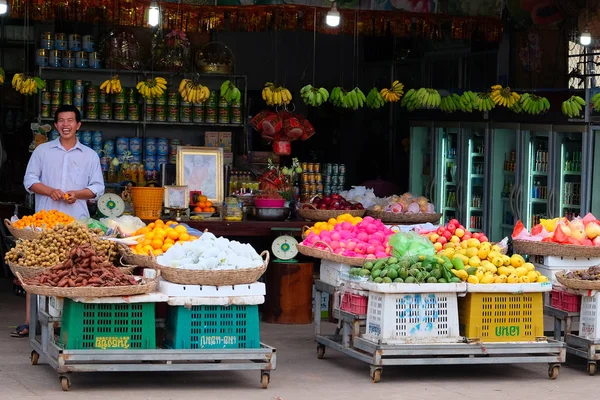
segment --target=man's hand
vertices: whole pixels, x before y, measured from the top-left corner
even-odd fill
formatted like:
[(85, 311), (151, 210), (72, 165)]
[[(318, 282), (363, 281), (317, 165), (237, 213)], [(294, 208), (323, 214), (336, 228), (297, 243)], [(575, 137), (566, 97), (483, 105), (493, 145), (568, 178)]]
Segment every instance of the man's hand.
[(75, 192), (76, 191), (68, 191), (64, 196), (65, 201), (69, 204), (72, 204), (76, 202), (77, 198)]
[(49, 196), (52, 200), (57, 201), (64, 200), (65, 193), (63, 192), (59, 189), (51, 189)]

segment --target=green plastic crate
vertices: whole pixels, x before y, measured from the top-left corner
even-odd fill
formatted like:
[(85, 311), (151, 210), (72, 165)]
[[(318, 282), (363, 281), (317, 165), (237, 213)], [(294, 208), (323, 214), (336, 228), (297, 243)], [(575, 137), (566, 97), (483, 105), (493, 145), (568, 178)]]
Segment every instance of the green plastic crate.
[(187, 308), (183, 306), (169, 307), (166, 324), (165, 339), (166, 347), (174, 349), (223, 349), (246, 348), (260, 348), (260, 329), (258, 309), (257, 305), (208, 306), (204, 305)]
[(155, 310), (155, 303), (111, 304), (99, 304), (75, 302), (65, 298), (64, 302), (60, 342), (65, 349), (156, 349)]

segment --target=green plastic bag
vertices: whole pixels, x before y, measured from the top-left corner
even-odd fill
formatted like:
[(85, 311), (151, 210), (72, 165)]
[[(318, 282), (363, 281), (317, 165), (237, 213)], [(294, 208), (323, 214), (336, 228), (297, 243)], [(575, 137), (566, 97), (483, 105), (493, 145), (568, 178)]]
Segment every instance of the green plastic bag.
[(109, 228), (107, 226), (96, 220), (91, 218), (89, 218), (86, 222), (87, 225), (89, 229), (100, 229), (102, 230), (104, 234), (106, 234)]
[(435, 255), (435, 249), (429, 239), (414, 232), (402, 233), (404, 232), (398, 232), (390, 237), (389, 244), (392, 248), (392, 255), (398, 258), (407, 257), (422, 256), (431, 257)]

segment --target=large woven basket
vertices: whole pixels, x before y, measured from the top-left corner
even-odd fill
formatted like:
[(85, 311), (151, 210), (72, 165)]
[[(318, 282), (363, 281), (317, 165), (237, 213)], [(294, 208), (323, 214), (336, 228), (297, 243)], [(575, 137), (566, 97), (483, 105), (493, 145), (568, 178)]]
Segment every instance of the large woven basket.
[(596, 290), (600, 290), (600, 281), (588, 281), (577, 279), (571, 279), (566, 277), (566, 273), (564, 270), (556, 273), (555, 276), (558, 281), (563, 285), (568, 288), (575, 289)]
[(141, 219), (158, 219), (161, 215), (164, 196), (164, 188), (160, 187), (132, 187), (132, 196), (135, 215)]
[(119, 252), (121, 256), (120, 261), (122, 265), (127, 266), (136, 266), (148, 268), (159, 269), (161, 266), (156, 262), (156, 258), (154, 256), (150, 256), (135, 254), (132, 251), (129, 247), (119, 242), (118, 246)]
[[(328, 250), (324, 250), (311, 247), (300, 244), (296, 246), (300, 253), (306, 256), (323, 259), (339, 263), (342, 263), (353, 266), (361, 266), (368, 261), (366, 258), (352, 257), (343, 256), (336, 254), (328, 246)], [(316, 242), (319, 243), (324, 243), (322, 242)]]
[(25, 278), (29, 278), (43, 272), (49, 268), (47, 267), (28, 267), (19, 265), (12, 262), (7, 262), (11, 271), (16, 277), (18, 273)]
[(107, 287), (77, 287), (63, 288), (43, 286), (31, 285), (25, 284), (23, 276), (18, 271), (16, 275), (25, 291), (30, 294), (34, 294), (42, 296), (51, 296), (71, 298), (90, 297), (104, 297), (127, 296), (143, 294), (154, 292), (157, 287), (159, 272), (155, 279), (150, 279), (144, 278), (142, 284), (129, 286)]
[[(336, 218), (341, 215), (345, 214), (349, 214), (355, 217), (363, 217), (365, 214), (365, 210), (319, 210), (315, 208), (312, 204), (300, 204), (296, 210), (296, 214), (301, 218), (308, 221), (326, 221), (332, 218)], [(312, 208), (301, 208), (305, 206), (309, 206)]]
[(513, 240), (513, 250), (515, 253), (532, 255), (568, 257), (580, 257), (595, 258), (600, 257), (600, 247), (585, 246), (566, 244), (562, 244), (550, 242), (519, 240)]
[(33, 240), (37, 238), (41, 235), (41, 232), (33, 229), (33, 227), (29, 229), (22, 229), (14, 227), (10, 220), (4, 218), (4, 223), (7, 228), (12, 236), (18, 239), (29, 240)]
[(391, 212), (367, 210), (365, 215), (367, 215), (380, 220), (385, 223), (389, 223), (405, 225), (413, 224), (434, 223), (439, 223), (442, 216), (442, 213), (395, 213)]
[(264, 259), (264, 264), (260, 267), (247, 269), (227, 270), (190, 270), (179, 268), (161, 266), (160, 270), (163, 277), (167, 281), (179, 284), (191, 284), (217, 286), (221, 286), (243, 284), (250, 284), (256, 282), (265, 272), (269, 263), (270, 256), (268, 251), (264, 251), (260, 254)]

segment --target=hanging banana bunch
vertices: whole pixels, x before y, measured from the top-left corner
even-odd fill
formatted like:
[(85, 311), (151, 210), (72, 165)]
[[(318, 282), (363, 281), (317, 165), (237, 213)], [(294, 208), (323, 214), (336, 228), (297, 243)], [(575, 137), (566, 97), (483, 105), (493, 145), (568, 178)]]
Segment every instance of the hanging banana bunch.
[(101, 84), (100, 89), (105, 91), (108, 94), (118, 94), (122, 92), (122, 87), (118, 75), (114, 75), (111, 79), (105, 81)]
[(18, 92), (24, 95), (31, 95), (35, 94), (46, 86), (44, 81), (38, 77), (31, 77), (24, 75), (26, 74), (18, 73), (13, 76), (12, 82), (12, 87)]
[(160, 77), (155, 77), (138, 82), (136, 88), (143, 98), (150, 99), (163, 96), (166, 89), (167, 82), (164, 78)]
[(292, 100), (292, 96), (290, 91), (286, 88), (281, 86), (276, 86), (271, 82), (266, 82), (264, 87), (262, 91), (262, 97), (269, 106), (278, 106), (285, 105), (289, 104)]
[(210, 96), (210, 91), (207, 86), (200, 84), (194, 84), (192, 80), (188, 79), (182, 79), (182, 81), (180, 82), (178, 90), (183, 100), (190, 103), (204, 103)]
[(0, 85), (3, 85), (5, 80), (5, 72), (0, 66)]
[(517, 93), (511, 91), (510, 87), (506, 87), (504, 88), (500, 85), (495, 85), (491, 87), (492, 91), (490, 96), (495, 105), (511, 108), (513, 107), (515, 103), (519, 101), (521, 96)]

